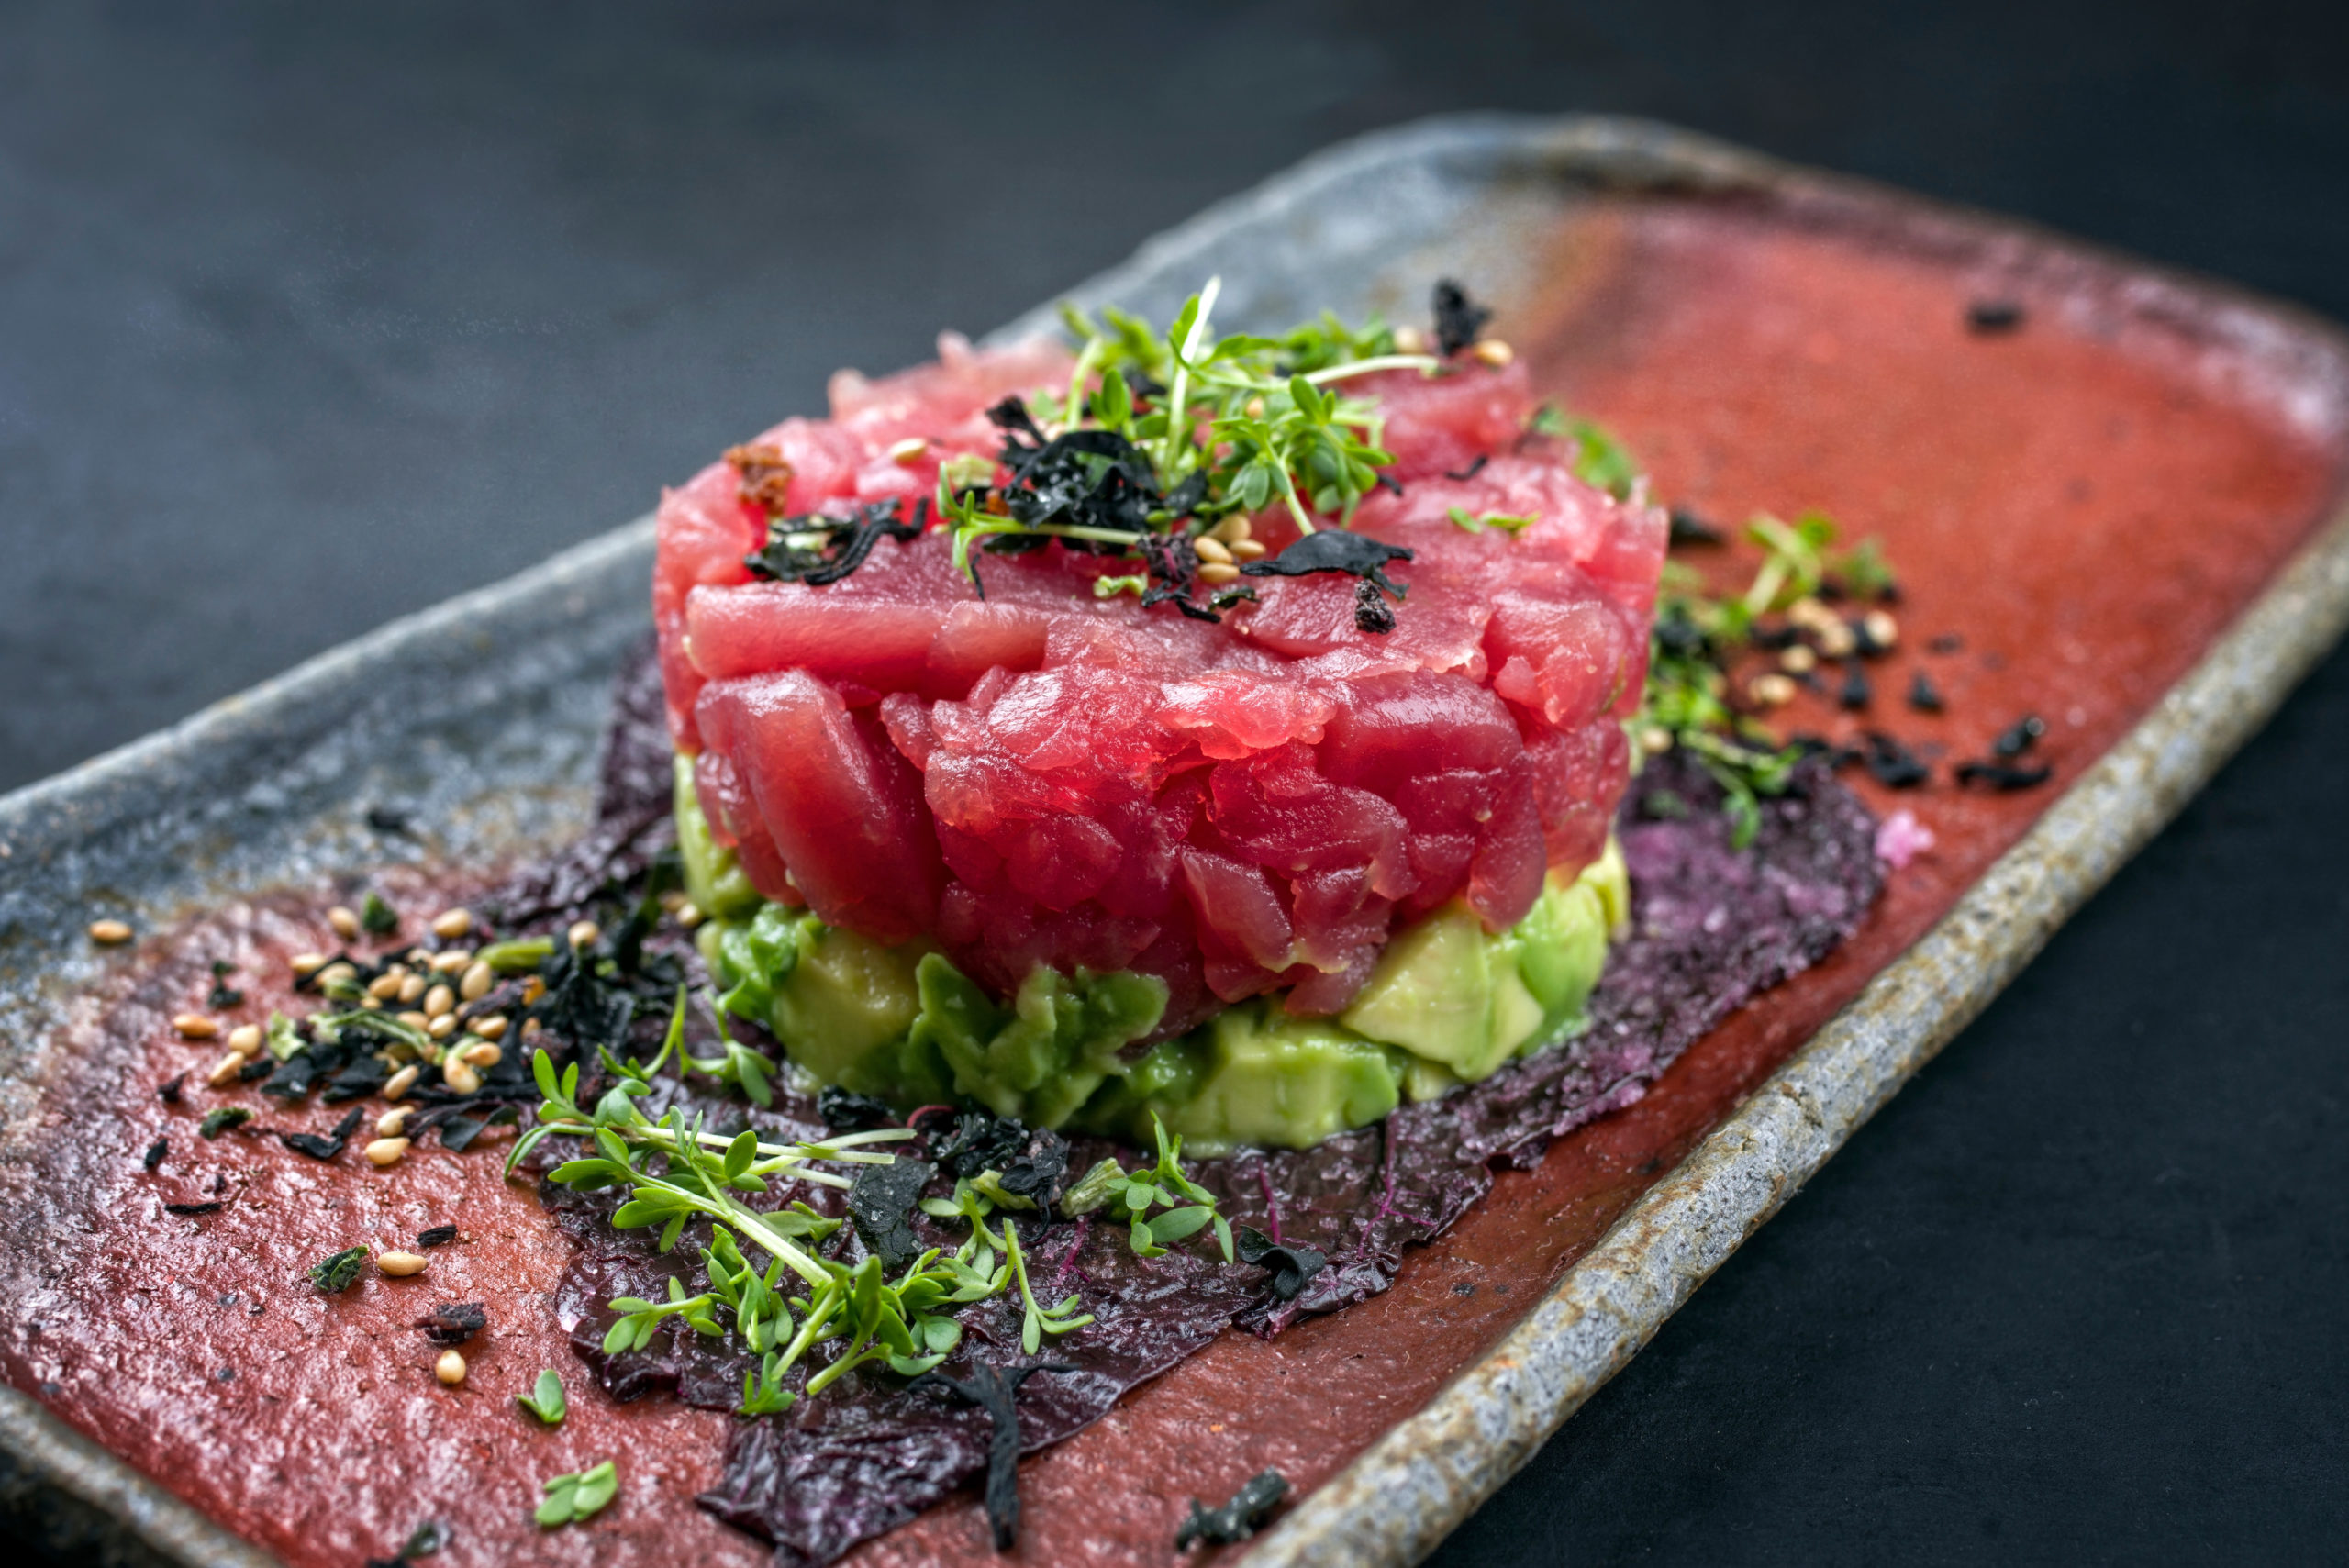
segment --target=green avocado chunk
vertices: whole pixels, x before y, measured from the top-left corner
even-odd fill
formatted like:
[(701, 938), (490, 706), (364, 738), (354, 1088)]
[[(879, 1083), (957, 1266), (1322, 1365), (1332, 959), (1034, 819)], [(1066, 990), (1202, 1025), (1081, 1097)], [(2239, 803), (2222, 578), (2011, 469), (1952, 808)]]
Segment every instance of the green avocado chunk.
[(1246, 1000), (1184, 1035), (1131, 1052), (1163, 1018), (1169, 994), (1160, 978), (1129, 972), (1062, 973), (1039, 965), (1008, 1001), (998, 1002), (925, 941), (889, 947), (757, 896), (729, 853), (714, 846), (681, 760), (676, 807), (690, 896), (713, 916), (697, 933), (726, 1011), (770, 1028), (797, 1067), (819, 1082), (882, 1098), (902, 1108), (969, 1100), (1030, 1123), (1148, 1141), (1152, 1115), (1202, 1154), (1249, 1145), (1301, 1148), (1489, 1075), (1512, 1057), (1555, 1044), (1584, 1028), (1584, 1006), (1603, 966), (1609, 937), (1629, 917), (1629, 884), (1616, 846), (1575, 877), (1551, 876), (1535, 906), (1519, 924), (1495, 934), (1456, 901), (1397, 932), (1358, 998), (1335, 1019), (1290, 1016), (1276, 995)]

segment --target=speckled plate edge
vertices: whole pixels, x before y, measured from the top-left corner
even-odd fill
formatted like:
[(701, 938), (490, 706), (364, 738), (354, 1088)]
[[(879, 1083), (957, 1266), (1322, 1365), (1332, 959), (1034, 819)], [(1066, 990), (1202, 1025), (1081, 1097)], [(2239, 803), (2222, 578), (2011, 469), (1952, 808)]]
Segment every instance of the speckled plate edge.
[[(2021, 971), (2054, 932), (2204, 784), (2349, 627), (2349, 513), (2310, 543), (2156, 709), (2098, 762), (1926, 937), (1889, 967), (1615, 1225), (1506, 1338), (1252, 1543), (1251, 1563), (1408, 1562), (1422, 1557), (1516, 1471), (1836, 1149)], [(1318, 221), (1333, 192), (1417, 178), (1426, 245), (1442, 235), (1445, 161), (1513, 159), (1613, 187), (1870, 192), (1865, 183), (1808, 172), (1663, 126), (1600, 118), (1530, 119), (1480, 116), (1438, 119), (1342, 144), (1168, 232), (1071, 296), (1163, 310), (1236, 242), (1255, 264), (1225, 295), (1236, 318), (1312, 305), (1297, 289), (1374, 264), (1408, 237), (1370, 227), (1353, 235)], [(166, 731), (0, 800), (0, 846), (46, 840), (55, 859), (79, 818), (117, 832), (138, 799), (231, 777), (231, 752), (288, 731), (313, 744), (367, 679), (498, 625), (518, 643), (530, 630), (592, 624), (646, 568), (651, 530), (640, 521), (510, 581), (387, 627)], [(136, 1560), (244, 1568), (273, 1561), (11, 1389), (0, 1389), (0, 1491), (41, 1488), (57, 1526)], [(2213, 284), (2169, 284), (2158, 271), (2134, 268), (2151, 284), (2236, 301), (2239, 330), (2311, 334), (2338, 356), (2331, 327)], [(1006, 337), (1049, 322), (1040, 310), (997, 333)], [(63, 917), (52, 907), (36, 923), (52, 941)], [(1927, 221), (1948, 209), (1900, 198)]]

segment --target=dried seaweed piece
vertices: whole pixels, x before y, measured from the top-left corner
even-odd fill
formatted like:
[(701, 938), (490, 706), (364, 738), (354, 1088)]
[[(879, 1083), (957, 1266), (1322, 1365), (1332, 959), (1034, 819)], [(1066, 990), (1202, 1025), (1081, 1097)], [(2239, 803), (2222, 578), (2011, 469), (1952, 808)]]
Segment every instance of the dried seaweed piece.
[(340, 1292), (354, 1283), (368, 1256), (366, 1246), (356, 1246), (331, 1255), (312, 1265), (307, 1272), (307, 1277), (317, 1289), (329, 1294)]
[(1668, 514), (1668, 545), (1673, 546), (1715, 546), (1726, 543), (1726, 533), (1691, 509), (1684, 507), (1673, 507)]
[(821, 1090), (817, 1102), (818, 1115), (829, 1130), (838, 1133), (874, 1129), (896, 1125), (899, 1119), (894, 1109), (882, 1100), (828, 1084)]
[(430, 1343), (441, 1346), (456, 1346), (463, 1343), (485, 1328), (488, 1320), (484, 1304), (477, 1302), (439, 1304), (412, 1326), (423, 1330)]
[(167, 1203), (163, 1206), (167, 1213), (178, 1216), (200, 1216), (220, 1211), (226, 1206), (220, 1201), (205, 1201), (193, 1203)]
[(168, 1140), (159, 1138), (149, 1146), (141, 1159), (145, 1169), (152, 1173), (169, 1154), (170, 1147)]
[(184, 1072), (173, 1076), (158, 1086), (156, 1091), (158, 1098), (161, 1103), (176, 1106), (182, 1102), (184, 1086), (188, 1074)]
[(1435, 333), (1440, 350), (1447, 359), (1476, 342), (1493, 310), (1475, 304), (1456, 281), (1447, 278), (1437, 281), (1431, 294)]
[(1843, 680), (1838, 694), (1839, 705), (1848, 710), (1865, 709), (1872, 702), (1873, 689), (1859, 661), (1855, 659), (1846, 662)]
[(1992, 751), (1998, 757), (2009, 759), (2020, 756), (2030, 750), (2045, 731), (2046, 723), (2035, 715), (2026, 714), (1996, 739), (1992, 744)]
[(1970, 302), (1965, 312), (1965, 323), (1969, 331), (1978, 336), (2000, 335), (2019, 329), (2025, 320), (2025, 308), (2021, 303), (2009, 299), (1985, 298)]
[(1189, 1516), (1177, 1531), (1174, 1543), (1177, 1551), (1188, 1550), (1193, 1544), (1228, 1545), (1251, 1538), (1286, 1497), (1290, 1486), (1278, 1470), (1268, 1469), (1249, 1479), (1223, 1507), (1209, 1511), (1193, 1497)]
[(1260, 1230), (1242, 1225), (1234, 1229), (1235, 1251), (1241, 1262), (1268, 1269), (1275, 1299), (1285, 1302), (1294, 1299), (1310, 1279), (1328, 1265), (1327, 1254), (1309, 1247), (1294, 1247), (1277, 1243)]
[(343, 1117), (329, 1134), (322, 1136), (315, 1133), (279, 1133), (281, 1142), (290, 1150), (321, 1161), (331, 1161), (338, 1158), (364, 1115), (363, 1109), (354, 1107)]
[(419, 1233), (416, 1240), (416, 1245), (420, 1249), (429, 1249), (453, 1242), (459, 1235), (458, 1228), (453, 1224), (432, 1226)]
[(1301, 576), (1322, 573), (1344, 573), (1364, 579), (1398, 600), (1406, 596), (1406, 591), (1388, 579), (1384, 569), (1389, 562), (1412, 561), (1414, 553), (1408, 548), (1388, 544), (1364, 535), (1339, 529), (1323, 529), (1298, 539), (1276, 555), (1241, 564), (1240, 571), (1249, 576)]
[(393, 1557), (385, 1559), (367, 1559), (365, 1568), (399, 1568), (402, 1563), (437, 1553), (453, 1540), (453, 1529), (442, 1521), (428, 1520), (414, 1530)]
[(1920, 670), (1914, 673), (1908, 696), (1909, 705), (1917, 711), (1930, 713), (1940, 713), (1945, 710), (1944, 699), (1924, 671)]
[(1017, 1471), (1020, 1442), (1015, 1396), (1020, 1385), (1036, 1373), (1071, 1373), (1078, 1369), (1060, 1364), (1033, 1363), (1013, 1369), (981, 1362), (974, 1363), (969, 1379), (954, 1379), (935, 1372), (921, 1373), (907, 1385), (909, 1389), (930, 1385), (943, 1386), (971, 1404), (985, 1409), (993, 1424), (984, 1498), (996, 1551), (1009, 1551), (1016, 1543), (1019, 1516)]
[(886, 1165), (860, 1165), (846, 1201), (858, 1237), (889, 1269), (900, 1268), (922, 1253), (923, 1244), (910, 1223), (909, 1212), (936, 1171), (931, 1164), (900, 1157)]
[(1879, 731), (1869, 731), (1865, 738), (1866, 748), (1862, 759), (1871, 777), (1887, 788), (1902, 789), (1915, 787), (1924, 783), (1930, 775), (1930, 767), (1894, 737)]
[(208, 1140), (216, 1140), (222, 1132), (254, 1120), (254, 1112), (245, 1106), (220, 1106), (207, 1112), (199, 1126), (199, 1136)]
[(1954, 770), (1960, 784), (1978, 784), (2002, 793), (2033, 787), (2045, 783), (2053, 774), (2052, 765), (2044, 764), (2029, 767), (1986, 760), (1963, 762)]

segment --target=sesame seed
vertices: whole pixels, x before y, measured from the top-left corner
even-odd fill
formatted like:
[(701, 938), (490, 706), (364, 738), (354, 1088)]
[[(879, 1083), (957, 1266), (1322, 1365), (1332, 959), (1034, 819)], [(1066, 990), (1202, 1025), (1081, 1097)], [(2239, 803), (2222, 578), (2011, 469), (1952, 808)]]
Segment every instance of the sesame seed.
[(901, 465), (910, 465), (919, 461), (926, 454), (930, 444), (926, 437), (914, 436), (903, 439), (892, 444), (886, 450), (889, 461)]
[(456, 1031), (459, 1022), (452, 1012), (431, 1017), (425, 1027), (429, 1035), (435, 1040), (444, 1040)]
[(1250, 418), (1261, 418), (1264, 412), (1264, 400), (1259, 396), (1250, 399), (1244, 407), (1244, 412)]
[(1470, 350), (1473, 356), (1484, 364), (1496, 369), (1506, 367), (1512, 362), (1514, 355), (1512, 347), (1503, 339), (1488, 339), (1475, 343)]
[(1890, 612), (1878, 609), (1868, 612), (1863, 620), (1863, 628), (1870, 642), (1879, 649), (1887, 650), (1897, 646), (1898, 638), (1898, 621)]
[(1232, 554), (1236, 559), (1242, 562), (1251, 561), (1264, 557), (1267, 552), (1267, 548), (1261, 542), (1249, 538), (1234, 541), (1230, 548)]
[(430, 929), (435, 935), (444, 940), (453, 940), (463, 938), (472, 930), (473, 918), (471, 912), (462, 907), (454, 907), (437, 916), (430, 923)]
[(509, 1026), (507, 1017), (501, 1014), (489, 1014), (473, 1020), (472, 1027), (475, 1033), (486, 1040), (495, 1040), (503, 1038)]
[(1755, 701), (1770, 706), (1781, 706), (1792, 699), (1797, 689), (1791, 678), (1784, 674), (1773, 673), (1757, 676), (1749, 684), (1749, 692)]
[(590, 946), (600, 939), (600, 929), (595, 922), (584, 919), (571, 925), (566, 934), (567, 944), (574, 948)]
[(696, 928), (706, 917), (696, 905), (688, 901), (679, 905), (674, 913), (674, 917), (681, 928), (690, 929)]
[(398, 1107), (387, 1113), (377, 1121), (376, 1129), (379, 1138), (387, 1139), (404, 1136), (406, 1122), (410, 1113), (408, 1107)]
[(1233, 561), (1232, 551), (1222, 542), (1210, 536), (1203, 536), (1194, 540), (1194, 549), (1200, 562), (1228, 564)]
[(1406, 325), (1395, 328), (1392, 336), (1395, 348), (1397, 352), (1408, 354), (1420, 354), (1427, 351), (1428, 340), (1423, 330), (1414, 326)]
[(452, 1387), (463, 1384), (467, 1373), (467, 1364), (462, 1355), (457, 1350), (451, 1349), (443, 1352), (435, 1362), (435, 1376), (440, 1384)]
[(328, 922), (337, 936), (347, 941), (356, 940), (361, 933), (361, 924), (356, 912), (345, 906), (336, 906), (328, 912)]
[(1208, 536), (1229, 545), (1235, 545), (1251, 539), (1252, 530), (1251, 520), (1242, 513), (1233, 513), (1223, 519), (1208, 531)]
[(1848, 657), (1857, 649), (1857, 638), (1851, 627), (1840, 620), (1831, 617), (1828, 623), (1816, 628), (1819, 651), (1823, 657), (1839, 659)]
[(477, 961), (464, 971), (459, 984), (459, 995), (465, 1001), (476, 1001), (485, 995), (495, 984), (495, 974), (488, 964)]
[(425, 995), (421, 1008), (429, 1019), (453, 1011), (456, 1001), (456, 995), (450, 986), (444, 984), (433, 985)]
[(1802, 674), (1812, 671), (1818, 663), (1818, 654), (1805, 644), (1796, 644), (1787, 648), (1781, 653), (1779, 661), (1781, 668), (1790, 674)]
[(486, 1040), (478, 1040), (470, 1045), (462, 1047), (459, 1053), (461, 1061), (478, 1069), (495, 1066), (503, 1057), (500, 1046)]
[(432, 956), (429, 967), (432, 973), (445, 974), (459, 972), (470, 965), (474, 956), (470, 949), (453, 949)]
[(417, 1029), (426, 1029), (430, 1021), (429, 1018), (419, 1010), (405, 1010), (395, 1016), (399, 1021)]
[(534, 1018), (524, 1020), (521, 1031), (522, 1038), (528, 1040), (535, 1037), (541, 1032), (542, 1025), (540, 1019)]
[(428, 1267), (429, 1259), (417, 1253), (395, 1250), (379, 1252), (375, 1259), (379, 1272), (390, 1277), (407, 1277), (420, 1273)]
[(387, 1167), (402, 1160), (410, 1146), (410, 1140), (405, 1136), (395, 1134), (377, 1138), (365, 1146), (363, 1152), (370, 1163), (379, 1168)]
[(367, 993), (370, 997), (380, 1000), (395, 999), (399, 995), (404, 976), (387, 973), (368, 984)]
[(356, 981), (358, 972), (351, 963), (337, 962), (329, 964), (317, 973), (317, 979), (321, 987)]
[(1202, 583), (1217, 585), (1227, 584), (1237, 581), (1241, 574), (1238, 566), (1228, 562), (1204, 562), (1197, 570), (1197, 576)]
[(296, 975), (306, 978), (325, 967), (328, 961), (328, 955), (316, 952), (306, 952), (294, 956), (290, 961), (290, 967)]
[(258, 1025), (241, 1025), (232, 1030), (227, 1039), (229, 1049), (249, 1058), (259, 1054), (263, 1043), (263, 1031)]
[(471, 1095), (478, 1092), (481, 1086), (479, 1075), (474, 1069), (462, 1060), (450, 1060), (442, 1064), (442, 1076), (448, 1088), (458, 1095)]
[(217, 1020), (200, 1014), (184, 1013), (173, 1018), (173, 1026), (183, 1038), (193, 1040), (207, 1040), (217, 1037), (221, 1029)]
[(1675, 742), (1670, 730), (1661, 726), (1649, 726), (1642, 730), (1640, 737), (1642, 750), (1649, 755), (1659, 755), (1671, 750)]
[(1792, 603), (1786, 611), (1786, 618), (1794, 626), (1817, 632), (1829, 626), (1840, 624), (1824, 604), (1814, 596), (1804, 596)]
[(386, 1100), (395, 1101), (403, 1097), (413, 1087), (420, 1074), (420, 1068), (414, 1062), (397, 1069), (386, 1082), (382, 1092)]
[(117, 945), (130, 940), (133, 935), (132, 928), (125, 922), (116, 919), (100, 919), (91, 923), (87, 929), (87, 934), (92, 940), (101, 945)]
[(411, 973), (402, 977), (395, 993), (397, 1000), (406, 1005), (412, 1005), (419, 1000), (427, 989), (428, 982), (423, 976)]
[(208, 1073), (206, 1082), (212, 1087), (224, 1087), (235, 1082), (247, 1063), (247, 1059), (241, 1052), (230, 1051), (222, 1057)]

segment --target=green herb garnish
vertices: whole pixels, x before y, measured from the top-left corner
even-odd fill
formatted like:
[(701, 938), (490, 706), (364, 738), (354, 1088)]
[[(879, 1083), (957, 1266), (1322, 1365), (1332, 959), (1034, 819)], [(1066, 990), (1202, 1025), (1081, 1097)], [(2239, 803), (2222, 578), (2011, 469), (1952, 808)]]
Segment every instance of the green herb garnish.
[(371, 890), (364, 898), (360, 914), (360, 923), (363, 930), (372, 935), (382, 936), (396, 931), (399, 917), (393, 906), (377, 893)]
[(567, 1401), (562, 1382), (559, 1374), (551, 1368), (540, 1372), (531, 1392), (517, 1396), (518, 1403), (535, 1416), (545, 1425), (552, 1426), (562, 1423), (567, 1413)]
[(607, 1460), (584, 1472), (555, 1476), (543, 1484), (547, 1497), (535, 1512), (537, 1524), (551, 1529), (587, 1519), (610, 1503), (617, 1495), (618, 1485), (615, 1461)]
[(312, 1265), (306, 1275), (317, 1289), (328, 1294), (339, 1293), (355, 1282), (368, 1256), (368, 1248), (356, 1246), (331, 1255)]
[(242, 1106), (220, 1106), (208, 1111), (201, 1121), (198, 1130), (201, 1137), (208, 1140), (217, 1139), (222, 1132), (242, 1125), (254, 1119), (255, 1114), (251, 1109)]

